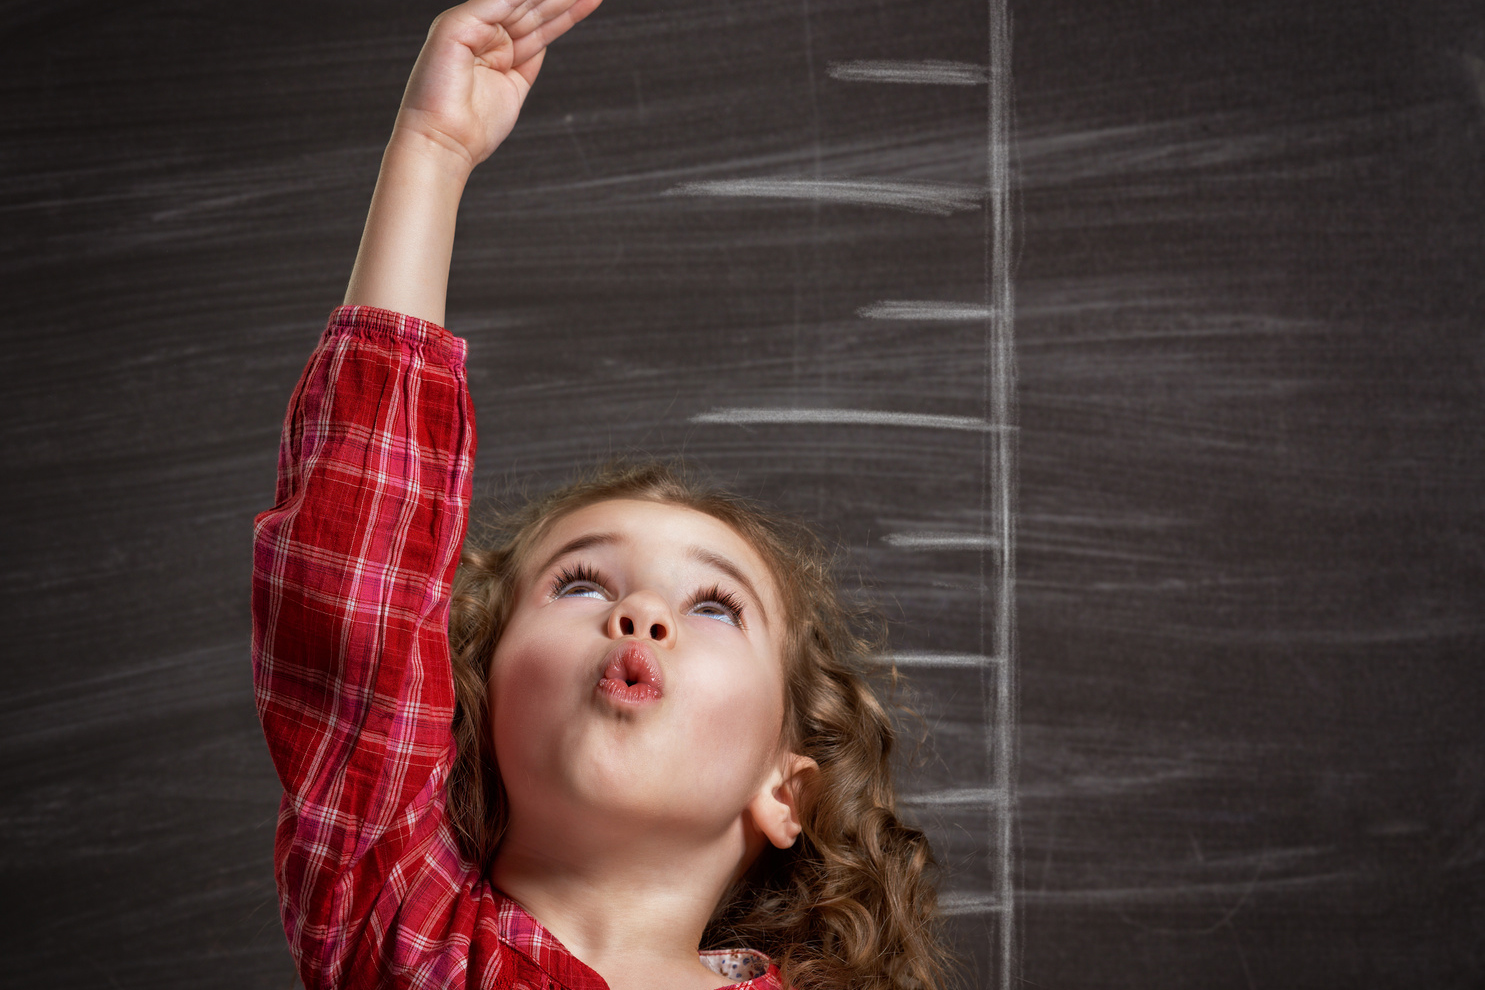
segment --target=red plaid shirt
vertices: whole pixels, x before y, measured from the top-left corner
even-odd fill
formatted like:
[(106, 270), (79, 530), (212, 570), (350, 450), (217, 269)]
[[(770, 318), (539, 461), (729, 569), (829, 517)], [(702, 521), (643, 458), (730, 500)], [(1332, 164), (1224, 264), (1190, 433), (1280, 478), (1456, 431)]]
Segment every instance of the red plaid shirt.
[[(306, 987), (506, 988), (607, 990), (604, 981), (463, 857), (445, 813), (445, 782), (455, 751), (451, 728), (454, 703), (447, 630), (450, 589), (465, 531), (475, 444), (474, 422), (465, 379), (465, 343), (435, 324), (367, 306), (337, 308), (291, 399), (282, 437), (275, 507), (256, 519), (253, 588), (253, 654), (256, 703), (284, 792), (276, 836), (275, 863), (284, 926)], [(705, 953), (707, 964), (743, 990), (780, 990), (775, 967), (749, 980), (762, 957), (747, 953)]]

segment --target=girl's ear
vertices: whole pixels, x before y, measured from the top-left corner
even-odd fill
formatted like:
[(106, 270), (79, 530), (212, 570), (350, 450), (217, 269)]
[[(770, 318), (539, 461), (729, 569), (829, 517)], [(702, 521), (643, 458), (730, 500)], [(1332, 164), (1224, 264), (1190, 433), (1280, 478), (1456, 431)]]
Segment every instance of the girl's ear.
[(808, 779), (819, 768), (813, 759), (790, 752), (785, 753), (749, 806), (753, 821), (760, 832), (776, 847), (781, 849), (792, 847), (802, 829), (799, 809)]

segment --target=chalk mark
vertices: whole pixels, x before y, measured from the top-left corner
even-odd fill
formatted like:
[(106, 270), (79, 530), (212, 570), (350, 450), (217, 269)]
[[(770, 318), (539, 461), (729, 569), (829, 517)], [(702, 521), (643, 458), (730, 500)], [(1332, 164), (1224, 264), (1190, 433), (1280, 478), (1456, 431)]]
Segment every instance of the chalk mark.
[(882, 540), (890, 546), (910, 549), (979, 550), (998, 550), (1001, 544), (998, 538), (992, 535), (945, 532), (912, 532), (887, 534)]
[(939, 216), (980, 209), (984, 198), (984, 191), (980, 187), (949, 183), (853, 179), (829, 180), (803, 179), (760, 179), (705, 180), (682, 183), (666, 191), (664, 195), (740, 197), (805, 200), (820, 202), (885, 207)]
[(951, 807), (976, 807), (997, 806), (1005, 802), (1005, 792), (991, 788), (952, 788), (944, 790), (919, 794), (905, 795), (899, 799), (902, 804), (912, 807), (944, 808)]
[(1004, 428), (974, 417), (890, 412), (873, 410), (829, 408), (824, 409), (720, 407), (689, 417), (691, 423), (742, 425), (771, 424), (807, 424), (884, 426), (986, 432)]
[(939, 913), (944, 916), (958, 916), (1004, 912), (1005, 906), (994, 894), (952, 893), (940, 894), (938, 901)]
[(977, 64), (944, 60), (854, 60), (829, 63), (828, 76), (841, 81), (883, 83), (972, 86), (985, 84), (989, 78), (985, 67)]
[(885, 300), (857, 309), (858, 316), (869, 319), (943, 321), (982, 321), (994, 317), (994, 311), (989, 307), (977, 304), (924, 300)]
[(984, 654), (924, 651), (911, 651), (909, 652), (896, 652), (877, 658), (882, 662), (890, 662), (900, 667), (951, 668), (969, 668), (978, 669), (1003, 663), (1003, 658)]
[[(986, 321), (982, 389), (982, 417), (1002, 429), (982, 435), (981, 532), (996, 537), (999, 552), (980, 551), (979, 575), (982, 586), (987, 585), (987, 568), (994, 567), (997, 588), (980, 596), (981, 650), (1006, 658), (992, 670), (980, 673), (987, 757), (993, 770), (992, 787), (1005, 795), (1001, 806), (987, 810), (987, 824), (992, 835), (990, 855), (994, 902), (1000, 910), (990, 948), (998, 960), (998, 990), (1010, 990), (1020, 978), (1015, 876), (1016, 814), (1015, 776), (1018, 742), (1015, 544), (1017, 513), (1017, 465), (1014, 424), (1016, 416), (1016, 384), (1010, 143), (1011, 133), (1011, 23), (1008, 0), (988, 0), (986, 176), (983, 247), (984, 306), (995, 315)], [(988, 618), (992, 618), (993, 645), (988, 651), (983, 640)]]

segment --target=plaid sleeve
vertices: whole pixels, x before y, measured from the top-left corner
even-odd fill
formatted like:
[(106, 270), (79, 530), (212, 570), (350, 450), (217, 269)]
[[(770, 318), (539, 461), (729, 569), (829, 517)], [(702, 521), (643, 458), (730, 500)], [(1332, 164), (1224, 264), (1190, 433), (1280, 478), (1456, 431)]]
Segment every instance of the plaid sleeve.
[(443, 826), (443, 783), (453, 755), (453, 694), (447, 630), (450, 588), (466, 526), (476, 436), (464, 373), (464, 343), (436, 325), (383, 310), (344, 306), (335, 312), (293, 395), (282, 434), (276, 505), (256, 518), (253, 584), (253, 659), (256, 702), (274, 764), (285, 791), (276, 839), (275, 863), (285, 927), (307, 987), (338, 985), (398, 941), (438, 936), (431, 932), (397, 932), (397, 897)]

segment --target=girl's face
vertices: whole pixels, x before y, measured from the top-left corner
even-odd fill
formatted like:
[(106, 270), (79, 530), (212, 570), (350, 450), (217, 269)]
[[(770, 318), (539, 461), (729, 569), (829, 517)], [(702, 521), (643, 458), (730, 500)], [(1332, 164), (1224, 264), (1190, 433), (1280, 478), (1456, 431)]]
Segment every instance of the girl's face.
[(767, 566), (747, 542), (715, 517), (674, 505), (636, 500), (610, 500), (579, 509), (557, 521), (530, 554), (510, 619), (494, 653), (487, 689), (496, 757), (510, 803), (511, 839), (574, 842), (597, 827), (617, 839), (637, 825), (647, 835), (710, 841), (739, 831), (745, 810), (787, 756), (781, 743), (784, 696), (782, 604)]

